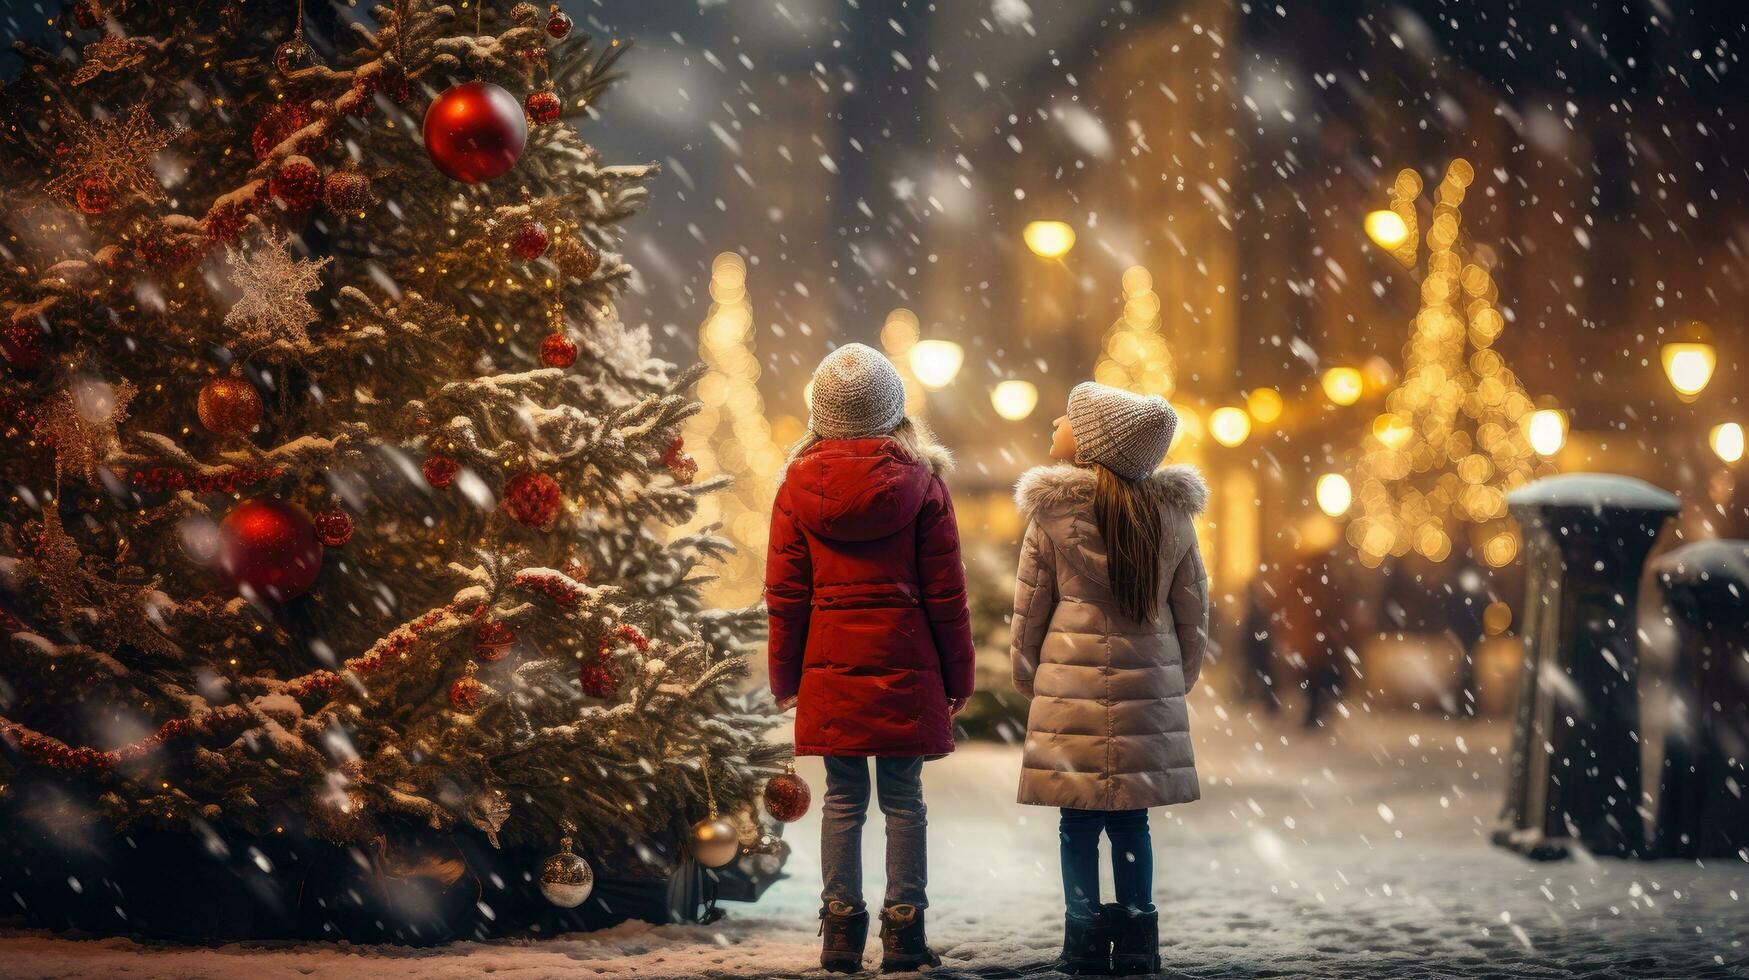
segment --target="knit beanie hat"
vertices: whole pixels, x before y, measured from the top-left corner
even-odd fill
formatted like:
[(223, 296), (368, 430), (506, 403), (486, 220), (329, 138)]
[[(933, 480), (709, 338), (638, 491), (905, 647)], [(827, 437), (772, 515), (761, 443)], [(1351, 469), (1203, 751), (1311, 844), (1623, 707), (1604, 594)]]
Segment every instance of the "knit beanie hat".
[(890, 433), (905, 417), (905, 389), (898, 372), (883, 354), (861, 343), (850, 343), (831, 352), (819, 364), (812, 378), (809, 428), (821, 437), (831, 439), (853, 439)]
[(1164, 458), (1171, 444), (1177, 425), (1177, 415), (1164, 399), (1157, 396), (1144, 396), (1094, 382), (1083, 382), (1071, 391), (1068, 401), (1069, 424), (1076, 441), (1076, 462), (1097, 463), (1130, 480), (1139, 480), (1151, 474)]

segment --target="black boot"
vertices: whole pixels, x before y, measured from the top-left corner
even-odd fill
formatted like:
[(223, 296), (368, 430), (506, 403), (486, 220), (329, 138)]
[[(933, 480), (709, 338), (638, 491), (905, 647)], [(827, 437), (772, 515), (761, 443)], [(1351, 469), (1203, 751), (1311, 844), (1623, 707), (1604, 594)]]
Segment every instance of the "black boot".
[(821, 910), (821, 934), (823, 938), (821, 961), (822, 968), (830, 972), (855, 973), (862, 971), (862, 956), (868, 932), (869, 916), (867, 910), (856, 910), (848, 904), (834, 901)]
[(909, 903), (887, 906), (882, 912), (883, 972), (903, 972), (914, 971), (924, 966), (938, 966), (942, 960), (929, 949), (925, 933), (924, 911)]
[(1063, 951), (1056, 968), (1063, 974), (1081, 976), (1106, 976), (1111, 974), (1113, 934), (1113, 924), (1111, 918), (1103, 908), (1098, 908), (1093, 917), (1081, 917), (1071, 913), (1065, 915), (1065, 937)]
[(1136, 912), (1119, 905), (1106, 905), (1105, 909), (1115, 925), (1113, 941), (1112, 974), (1122, 976), (1159, 973), (1161, 969), (1159, 946), (1157, 911)]

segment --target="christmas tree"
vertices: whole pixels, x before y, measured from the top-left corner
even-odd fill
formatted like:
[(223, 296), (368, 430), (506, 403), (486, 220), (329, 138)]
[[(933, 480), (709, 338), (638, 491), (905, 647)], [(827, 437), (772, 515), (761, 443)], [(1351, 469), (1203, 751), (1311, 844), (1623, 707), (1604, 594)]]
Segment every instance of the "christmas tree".
[(740, 817), (736, 840), (753, 838), (751, 802), (788, 749), (769, 743), (770, 703), (738, 690), (763, 613), (703, 608), (704, 571), (729, 548), (713, 527), (674, 537), (720, 480), (696, 482), (678, 433), (697, 407), (685, 391), (697, 376), (653, 357), (648, 335), (619, 321), (614, 299), (633, 274), (616, 253), (620, 224), (644, 199), (651, 167), (605, 165), (584, 138), (624, 46), (594, 44), (556, 7), (396, 0), (353, 11), (292, 1), (80, 0), (53, 24), (62, 50), (20, 47), (25, 65), (0, 102), (4, 460), (0, 780), (13, 828), (88, 823), (304, 839), (391, 857), (407, 835), (469, 835), (552, 854), (564, 878), (567, 837), (594, 868), (665, 873), (692, 854), (706, 867), (725, 864), (723, 817)]

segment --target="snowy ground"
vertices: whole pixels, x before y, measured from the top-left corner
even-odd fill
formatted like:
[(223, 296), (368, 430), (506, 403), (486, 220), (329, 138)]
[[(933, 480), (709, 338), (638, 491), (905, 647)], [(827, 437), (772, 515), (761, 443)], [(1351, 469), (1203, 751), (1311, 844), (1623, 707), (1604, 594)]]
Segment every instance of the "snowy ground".
[[(1588, 860), (1535, 865), (1489, 846), (1485, 836), (1500, 801), (1505, 733), (1501, 726), (1462, 726), (1408, 717), (1343, 721), (1321, 737), (1242, 720), (1204, 702), (1196, 720), (1205, 800), (1155, 815), (1158, 896), (1169, 976), (1201, 978), (1302, 977), (1749, 977), (1749, 864)], [(624, 926), (607, 932), (539, 941), (459, 944), (430, 951), (324, 945), (232, 945), (217, 949), (142, 946), (122, 940), (72, 941), (35, 934), (0, 934), (0, 972), (9, 977), (435, 977), (797, 977), (816, 963), (817, 812), (790, 830), (799, 850), (790, 872), (757, 906), (729, 904), (730, 918), (711, 927)], [(932, 854), (930, 932), (947, 960), (938, 977), (1042, 976), (1061, 939), (1054, 812), (1012, 804), (1018, 752), (977, 744), (927, 768)], [(881, 836), (878, 812), (867, 836), (870, 898), (879, 901)], [(816, 763), (802, 768), (818, 792), (821, 771)]]

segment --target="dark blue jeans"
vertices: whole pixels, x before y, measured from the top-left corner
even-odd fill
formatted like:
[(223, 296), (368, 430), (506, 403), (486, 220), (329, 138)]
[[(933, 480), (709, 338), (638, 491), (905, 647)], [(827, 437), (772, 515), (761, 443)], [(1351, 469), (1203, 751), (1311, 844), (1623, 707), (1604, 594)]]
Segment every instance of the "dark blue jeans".
[[(922, 757), (878, 757), (873, 760), (875, 772), (874, 791), (886, 820), (886, 905), (911, 904), (920, 909), (927, 908), (926, 811), (921, 781), (923, 762)], [(863, 908), (861, 835), (871, 795), (868, 757), (825, 757), (826, 789), (822, 810), (822, 841), (823, 904), (842, 903), (860, 912)]]
[(1098, 841), (1102, 830), (1111, 842), (1116, 903), (1138, 912), (1153, 912), (1155, 908), (1151, 900), (1153, 860), (1147, 809), (1111, 811), (1062, 808), (1060, 825), (1061, 863), (1066, 904), (1069, 913), (1079, 918), (1092, 918), (1099, 903)]

